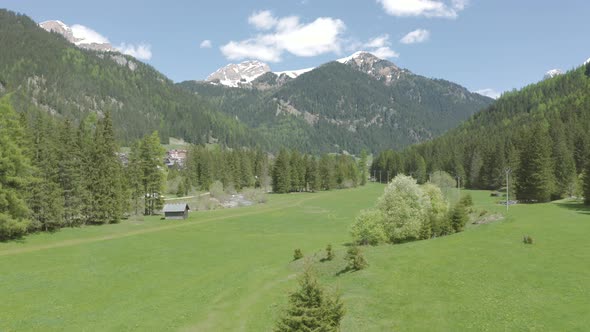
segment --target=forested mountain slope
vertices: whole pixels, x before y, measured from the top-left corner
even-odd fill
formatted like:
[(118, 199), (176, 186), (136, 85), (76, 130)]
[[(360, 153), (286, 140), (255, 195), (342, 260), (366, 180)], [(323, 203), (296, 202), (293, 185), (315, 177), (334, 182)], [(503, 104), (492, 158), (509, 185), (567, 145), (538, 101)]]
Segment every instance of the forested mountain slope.
[(164, 141), (170, 136), (180, 137), (194, 143), (204, 143), (213, 139), (231, 146), (267, 146), (259, 137), (244, 125), (214, 110), (206, 101), (175, 86), (170, 80), (150, 66), (136, 60), (132, 57), (113, 52), (100, 52), (78, 48), (58, 34), (45, 31), (29, 18), (6, 10), (0, 10), (0, 94), (12, 92), (12, 101), (19, 112), (31, 107), (39, 108), (55, 115), (79, 120), (91, 114), (101, 115), (110, 110), (112, 114), (117, 136), (121, 140), (127, 142), (159, 129)]
[(461, 86), (444, 80), (430, 79), (399, 68), (392, 63), (365, 52), (359, 52), (346, 61), (328, 63), (294, 78), (269, 72), (255, 79), (250, 86), (235, 88), (194, 81), (182, 82), (180, 86), (207, 98), (224, 112), (237, 118), (260, 131), (270, 141), (294, 148), (310, 151), (346, 151), (357, 153), (364, 148), (375, 152), (387, 148), (401, 148), (436, 137), (491, 103), (492, 99), (470, 92)]
[(527, 201), (544, 201), (569, 195), (580, 195), (582, 185), (581, 175), (589, 164), (590, 142), (590, 63), (569, 72), (503, 95), (498, 101), (485, 110), (475, 115), (459, 127), (432, 141), (411, 148), (401, 153), (390, 151), (382, 153), (374, 162), (374, 170), (395, 174), (402, 172), (413, 172), (417, 170), (409, 168), (407, 159), (412, 159), (417, 155), (425, 160), (425, 168), (421, 175), (425, 179), (426, 173), (441, 169), (461, 178), (463, 183), (469, 187), (490, 189), (499, 188), (505, 183), (506, 168), (510, 168), (512, 185), (519, 199)]

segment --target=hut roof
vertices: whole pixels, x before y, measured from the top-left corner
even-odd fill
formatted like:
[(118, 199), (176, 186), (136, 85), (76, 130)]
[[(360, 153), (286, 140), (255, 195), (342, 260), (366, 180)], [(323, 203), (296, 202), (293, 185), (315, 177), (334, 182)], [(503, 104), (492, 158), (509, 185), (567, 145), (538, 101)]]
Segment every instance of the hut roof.
[(184, 203), (181, 203), (177, 204), (166, 204), (163, 209), (163, 211), (164, 213), (169, 212), (184, 212), (186, 208), (187, 209), (190, 210), (189, 205)]

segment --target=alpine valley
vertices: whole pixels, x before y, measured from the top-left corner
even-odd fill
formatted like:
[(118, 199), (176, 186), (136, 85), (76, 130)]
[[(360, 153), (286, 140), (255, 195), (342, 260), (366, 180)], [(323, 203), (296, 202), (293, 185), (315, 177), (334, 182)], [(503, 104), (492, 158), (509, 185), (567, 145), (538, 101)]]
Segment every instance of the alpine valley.
[(348, 152), (357, 153), (362, 149), (377, 151), (387, 148), (400, 148), (436, 137), (490, 104), (493, 100), (468, 90), (452, 82), (420, 76), (367, 52), (357, 52), (352, 55), (312, 68), (279, 72), (272, 72), (267, 64), (257, 61), (247, 61), (240, 64), (231, 64), (210, 75), (206, 81), (185, 81), (178, 85), (210, 101), (216, 108), (255, 129), (269, 141), (280, 146), (288, 146), (312, 152)]
[(117, 137), (124, 143), (158, 129), (164, 141), (171, 137), (178, 137), (192, 143), (219, 143), (231, 147), (247, 146), (276, 151), (280, 147), (295, 148), (309, 152), (343, 152), (358, 153), (362, 149), (377, 151), (387, 148), (399, 148), (436, 137), (490, 104), (493, 100), (475, 93), (451, 82), (423, 77), (366, 52), (358, 52), (349, 57), (330, 62), (315, 68), (275, 73), (264, 63), (254, 61), (230, 65), (215, 72), (205, 81), (188, 81), (176, 84), (150, 66), (95, 40), (81, 40), (70, 27), (59, 21), (47, 21), (39, 25), (26, 16), (2, 10), (0, 14), (0, 41), (3, 46), (0, 50), (0, 91), (12, 94), (12, 103), (20, 105), (17, 109), (39, 109), (56, 116), (78, 120), (112, 111)]

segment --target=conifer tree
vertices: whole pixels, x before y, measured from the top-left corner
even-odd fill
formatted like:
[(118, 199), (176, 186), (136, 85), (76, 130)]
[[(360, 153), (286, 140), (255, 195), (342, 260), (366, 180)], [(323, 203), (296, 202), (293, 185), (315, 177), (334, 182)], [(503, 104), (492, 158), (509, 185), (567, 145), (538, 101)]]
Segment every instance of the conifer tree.
[(99, 121), (95, 130), (93, 146), (92, 164), (90, 168), (91, 174), (90, 188), (92, 195), (92, 200), (89, 213), (89, 222), (96, 224), (117, 223), (120, 219), (122, 212), (121, 164), (116, 154), (117, 150), (110, 113), (107, 112), (104, 118)]
[(586, 166), (584, 170), (583, 185), (584, 202), (586, 205), (590, 205), (590, 158), (586, 158), (588, 159)]
[(141, 170), (144, 198), (144, 211), (145, 215), (152, 215), (162, 208), (163, 204), (163, 196), (165, 178), (163, 161), (164, 149), (160, 143), (160, 138), (157, 131), (143, 138), (140, 147)]
[(88, 193), (83, 181), (84, 174), (83, 173), (84, 168), (82, 152), (77, 141), (77, 136), (70, 121), (66, 120), (60, 129), (58, 175), (60, 185), (62, 189), (64, 209), (63, 214), (66, 226), (78, 226), (84, 223), (83, 212), (85, 210), (84, 203), (84, 198)]
[(279, 332), (312, 331), (339, 331), (340, 322), (344, 315), (344, 308), (339, 296), (327, 294), (325, 290), (321, 287), (310, 266), (306, 265), (305, 270), (299, 281), (299, 289), (292, 293), (289, 298), (289, 306), (284, 315), (278, 322), (275, 331)]
[(521, 147), (520, 164), (517, 173), (517, 190), (516, 195), (519, 200), (533, 202), (545, 202), (550, 200), (553, 189), (553, 178), (554, 178), (551, 155), (551, 143), (547, 131), (543, 123), (537, 123), (529, 133), (525, 140), (525, 145)]
[(129, 192), (129, 197), (131, 200), (131, 207), (135, 215), (139, 215), (139, 211), (143, 208), (144, 199), (145, 195), (143, 183), (143, 174), (141, 158), (141, 141), (138, 140), (133, 143), (128, 157), (128, 164), (125, 170), (125, 175), (127, 179), (127, 185)]
[(55, 123), (52, 119), (40, 113), (33, 120), (31, 131), (31, 158), (32, 162), (35, 167), (34, 172), (35, 178), (31, 181), (29, 189), (28, 205), (32, 212), (31, 217), (32, 221), (31, 228), (35, 230), (51, 231), (59, 229), (63, 226), (64, 200), (63, 192), (58, 183), (59, 172), (58, 165), (58, 153)]
[(361, 154), (359, 162), (359, 166), (358, 166), (360, 174), (360, 185), (363, 186), (365, 185), (368, 177), (368, 172), (367, 167), (368, 169), (367, 163), (367, 159), (368, 157), (367, 152), (364, 148), (361, 152)]
[(272, 182), (273, 192), (278, 193), (287, 193), (291, 188), (291, 182), (290, 175), (291, 177), (290, 165), (290, 158), (289, 154), (286, 150), (282, 149), (279, 153), (276, 159), (273, 167), (272, 178)]
[(25, 234), (29, 225), (28, 219), (30, 211), (26, 203), (26, 189), (32, 178), (32, 166), (29, 158), (25, 153), (25, 147), (21, 145), (24, 140), (24, 132), (16, 114), (9, 102), (8, 97), (5, 97), (0, 100), (0, 240), (4, 240), (21, 236)]

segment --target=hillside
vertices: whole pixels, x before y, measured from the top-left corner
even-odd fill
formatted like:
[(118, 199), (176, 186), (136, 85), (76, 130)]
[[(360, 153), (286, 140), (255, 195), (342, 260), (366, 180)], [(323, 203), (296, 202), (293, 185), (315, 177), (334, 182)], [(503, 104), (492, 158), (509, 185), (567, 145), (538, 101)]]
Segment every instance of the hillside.
[(159, 130), (165, 142), (169, 136), (179, 137), (193, 143), (203, 143), (213, 140), (232, 146), (253, 145), (265, 146), (263, 141), (244, 125), (217, 112), (204, 100), (177, 87), (170, 80), (150, 66), (131, 57), (114, 52), (101, 52), (77, 47), (59, 34), (47, 32), (26, 16), (0, 9), (0, 88), (0, 94), (13, 93), (12, 99), (18, 111), (24, 111), (31, 107), (43, 110), (54, 115), (79, 120), (91, 114), (102, 114), (107, 111), (112, 112), (118, 138), (124, 142), (128, 142), (154, 130)]
[[(581, 175), (589, 161), (588, 157), (590, 142), (590, 63), (571, 71), (509, 93), (505, 94), (491, 106), (475, 115), (459, 127), (432, 141), (411, 148), (399, 155), (403, 158), (416, 152), (425, 159), (428, 173), (440, 169), (462, 177), (462, 183), (471, 188), (494, 189), (503, 186), (506, 180), (506, 167), (511, 168), (511, 189), (516, 192), (517, 198), (529, 201), (544, 201), (561, 197), (581, 194)], [(387, 172), (392, 176), (406, 170), (394, 162), (395, 153), (388, 152), (375, 159), (373, 170)]]
[(346, 151), (357, 153), (362, 149), (377, 151), (387, 148), (401, 148), (436, 137), (491, 103), (491, 99), (471, 92), (456, 84), (444, 80), (430, 79), (399, 68), (389, 61), (380, 59), (367, 52), (359, 52), (350, 57), (328, 63), (293, 78), (286, 75), (268, 72), (258, 77), (249, 84), (236, 88), (195, 81), (181, 82), (180, 86), (208, 99), (225, 113), (237, 118), (256, 129), (272, 142), (309, 151)]

